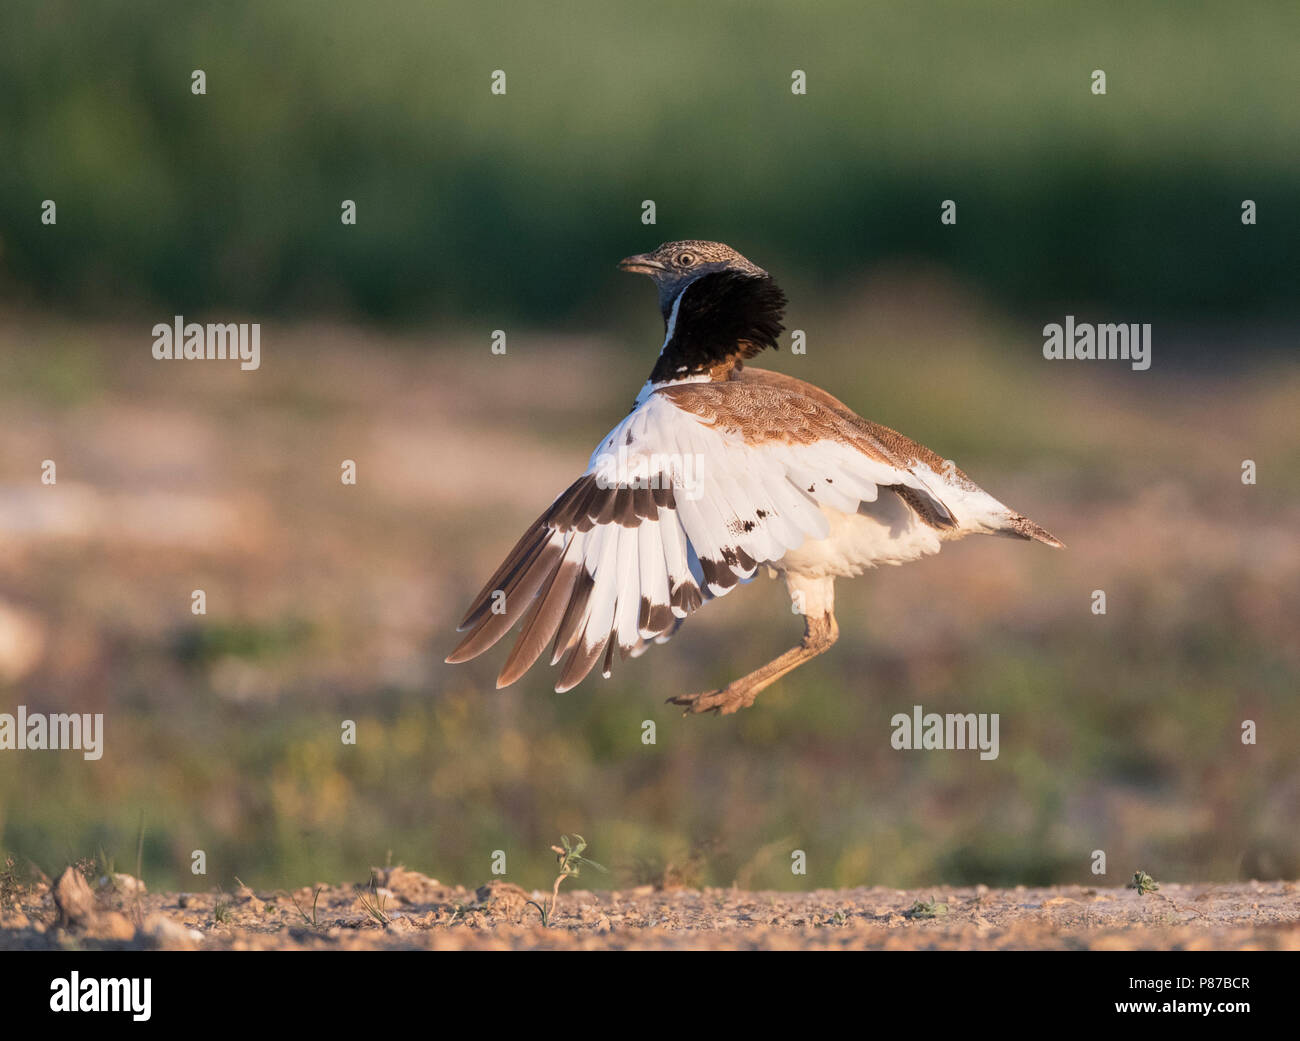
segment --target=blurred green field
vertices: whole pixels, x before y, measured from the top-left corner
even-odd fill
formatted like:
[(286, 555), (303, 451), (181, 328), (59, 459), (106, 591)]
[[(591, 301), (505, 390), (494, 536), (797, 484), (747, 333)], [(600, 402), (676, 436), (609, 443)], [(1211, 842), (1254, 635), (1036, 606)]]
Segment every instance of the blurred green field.
[[(126, 314), (138, 306), (419, 319), (591, 321), (604, 305), (595, 283), (614, 258), (679, 237), (722, 239), (813, 287), (840, 284), (878, 263), (908, 256), (975, 278), (1003, 304), (1139, 307), (1148, 315), (1296, 315), (1294, 246), (1300, 215), (1300, 8), (1287, 0), (1241, 5), (1130, 0), (1087, 3), (853, 2), (561, 3), (276, 0), (248, 3), (9, 1), (0, 15), (7, 43), (0, 47), (0, 288), (53, 307)], [(958, 227), (939, 224), (940, 200), (958, 201)], [(1256, 200), (1260, 224), (1242, 228), (1240, 204)], [(57, 227), (39, 223), (43, 199), (59, 203)], [(340, 225), (341, 200), (358, 202), (357, 226)], [(642, 200), (657, 201), (657, 227), (640, 225)], [(808, 94), (790, 94), (792, 69), (808, 73)], [(1094, 68), (1108, 73), (1106, 97), (1089, 91)], [(493, 70), (507, 72), (507, 95), (488, 92)], [(208, 94), (189, 93), (193, 69), (207, 73)]]
[[(506, 850), (511, 880), (542, 886), (559, 833), (583, 833), (615, 886), (666, 879), (763, 887), (1091, 882), (1091, 851), (1106, 850), (1112, 884), (1135, 872), (1202, 881), (1299, 875), (1300, 505), (1295, 241), (1300, 231), (1300, 8), (1293, 3), (753, 3), (223, 2), (8, 0), (0, 19), (0, 705), (106, 713), (106, 756), (0, 751), (0, 851), (53, 872), (99, 851), (132, 871), (143, 818), (143, 876), (152, 887), (283, 886), (361, 878), (389, 858), (456, 884), (486, 881), (494, 850)], [(1069, 549), (970, 539), (934, 559), (840, 585), (841, 643), (732, 718), (681, 720), (664, 698), (724, 683), (793, 643), (800, 632), (783, 592), (763, 579), (702, 612), (668, 645), (560, 697), (541, 668), (505, 693), (492, 690), (499, 654), (457, 669), (443, 665), (460, 613), (522, 529), (582, 468), (595, 441), (625, 412), (663, 336), (649, 288), (614, 271), (618, 258), (678, 237), (723, 239), (772, 271), (792, 298), (788, 326), (807, 331), (809, 354), (763, 361), (823, 385), (867, 416), (925, 442), (1068, 543)], [(1153, 369), (1044, 362), (1041, 327), (1064, 316), (1154, 324)], [(262, 369), (154, 362), (148, 329), (173, 317), (262, 323)], [(1001, 758), (892, 750), (889, 718), (913, 707), (1001, 713)], [(490, 330), (508, 330), (509, 354), (488, 353)], [(790, 876), (790, 850), (806, 850), (809, 876)], [(358, 486), (339, 484), (340, 460), (358, 461)], [(187, 874), (194, 849), (208, 853), (206, 880)], [(40, 484), (41, 460), (58, 461), (58, 485)], [(208, 615), (189, 614), (193, 589), (207, 591)], [(790, 94), (791, 70), (807, 72), (808, 95)], [(357, 201), (358, 224), (340, 224), (341, 200)], [(1257, 201), (1259, 224), (1241, 224), (1242, 199)], [(1240, 483), (1242, 460), (1258, 462), (1258, 485)], [(1242, 720), (1258, 723), (1258, 745), (1240, 744)], [(207, 72), (208, 94), (190, 94), (191, 70)], [(938, 221), (947, 198), (959, 203), (956, 227)], [(507, 71), (507, 95), (488, 92), (494, 69)], [(1107, 590), (1108, 615), (1090, 613), (1094, 589)], [(1104, 98), (1088, 89), (1095, 68), (1108, 73)], [(57, 201), (57, 225), (40, 223), (43, 200)]]
[[(1141, 867), (1160, 877), (1208, 880), (1297, 872), (1300, 568), (1296, 419), (1300, 373), (1292, 362), (1224, 366), (1211, 376), (1157, 363), (1149, 374), (1042, 362), (1038, 332), (1004, 320), (952, 287), (902, 276), (865, 283), (840, 301), (803, 301), (823, 322), (807, 356), (771, 359), (953, 457), (982, 484), (1061, 535), (1069, 550), (970, 538), (930, 560), (839, 584), (841, 643), (732, 718), (681, 719), (663, 698), (726, 681), (794, 642), (800, 630), (780, 587), (764, 578), (697, 614), (673, 641), (561, 697), (541, 668), (504, 693), (492, 689), (499, 653), (464, 667), (443, 666), (459, 613), (524, 525), (580, 470), (593, 443), (622, 414), (653, 353), (607, 338), (519, 332), (502, 358), (479, 335), (395, 336), (358, 327), (274, 326), (262, 371), (154, 363), (139, 329), (12, 315), (1, 328), (0, 607), (22, 614), (40, 642), (36, 661), (2, 688), (4, 703), (107, 713), (106, 756), (92, 764), (69, 752), (0, 754), (0, 847), (49, 871), (101, 849), (132, 871), (142, 815), (145, 877), (152, 886), (287, 886), (358, 877), (389, 858), (459, 884), (486, 881), (493, 851), (506, 850), (511, 880), (542, 886), (559, 832), (581, 832), (613, 873), (593, 886), (671, 879), (771, 887), (1088, 882), (1091, 851), (1105, 849), (1114, 881)], [(1001, 758), (892, 750), (889, 717), (917, 703), (929, 710), (1001, 713)], [(40, 488), (31, 459), (59, 459), (58, 487)], [(613, 300), (643, 302), (642, 283), (610, 281)], [(208, 879), (186, 874), (193, 849), (208, 852)], [(358, 460), (358, 486), (339, 485), (342, 458)], [(189, 615), (191, 589), (207, 590), (207, 618)], [(1259, 485), (1240, 484), (1241, 459), (1258, 460)], [(807, 851), (809, 876), (791, 876), (789, 854)], [(341, 720), (358, 722), (358, 745), (340, 744)], [(1244, 718), (1257, 720), (1259, 744), (1240, 745)], [(1108, 591), (1108, 615), (1089, 611), (1096, 588)], [(641, 744), (643, 720), (657, 721), (657, 744)], [(570, 387), (555, 372), (590, 372)]]

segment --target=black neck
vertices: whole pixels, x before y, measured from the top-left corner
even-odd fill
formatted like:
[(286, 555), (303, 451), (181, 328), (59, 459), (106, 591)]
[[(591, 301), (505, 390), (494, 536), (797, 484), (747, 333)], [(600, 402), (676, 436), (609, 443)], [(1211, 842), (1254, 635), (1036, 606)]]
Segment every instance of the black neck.
[(777, 338), (784, 328), (782, 320), (787, 297), (771, 278), (730, 271), (718, 271), (703, 275), (684, 288), (676, 308), (676, 317), (666, 316), (666, 324), (672, 323), (672, 332), (650, 376), (651, 383), (672, 381), (706, 373), (725, 361), (751, 358), (765, 348), (777, 349)]

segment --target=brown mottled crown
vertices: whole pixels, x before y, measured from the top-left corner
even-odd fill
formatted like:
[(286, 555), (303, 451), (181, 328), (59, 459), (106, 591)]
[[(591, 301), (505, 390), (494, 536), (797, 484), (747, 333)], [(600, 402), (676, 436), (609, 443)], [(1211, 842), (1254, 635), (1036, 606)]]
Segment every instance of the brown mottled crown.
[(682, 240), (663, 244), (650, 253), (626, 257), (619, 265), (624, 270), (648, 275), (656, 284), (665, 325), (665, 341), (650, 377), (651, 384), (674, 382), (708, 373), (714, 375), (768, 348), (775, 348), (782, 328), (786, 298), (768, 273), (725, 244), (699, 240)]
[(687, 286), (702, 276), (721, 271), (729, 271), (753, 277), (768, 277), (766, 272), (726, 244), (703, 240), (681, 240), (662, 244), (651, 252), (627, 257), (618, 264), (621, 270), (649, 275), (658, 287), (660, 308), (666, 323), (675, 300)]

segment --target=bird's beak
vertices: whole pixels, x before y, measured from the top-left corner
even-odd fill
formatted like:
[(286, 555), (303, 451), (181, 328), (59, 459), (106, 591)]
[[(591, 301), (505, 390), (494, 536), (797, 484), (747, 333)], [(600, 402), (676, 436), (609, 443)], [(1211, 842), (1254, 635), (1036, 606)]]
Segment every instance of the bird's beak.
[(619, 269), (626, 272), (638, 273), (652, 276), (666, 269), (662, 263), (652, 259), (648, 254), (640, 254), (627, 257), (620, 261), (618, 265)]

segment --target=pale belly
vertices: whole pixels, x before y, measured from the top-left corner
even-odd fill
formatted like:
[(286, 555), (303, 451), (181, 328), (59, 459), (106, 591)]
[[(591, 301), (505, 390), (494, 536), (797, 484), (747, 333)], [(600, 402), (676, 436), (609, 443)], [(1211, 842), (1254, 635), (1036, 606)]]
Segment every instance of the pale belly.
[(778, 571), (814, 578), (855, 577), (870, 568), (884, 564), (897, 565), (939, 552), (941, 545), (939, 533), (921, 521), (897, 495), (882, 489), (878, 502), (862, 504), (856, 514), (848, 514), (822, 506), (822, 511), (828, 518), (830, 530), (826, 538), (814, 541), (810, 540), (770, 564)]

